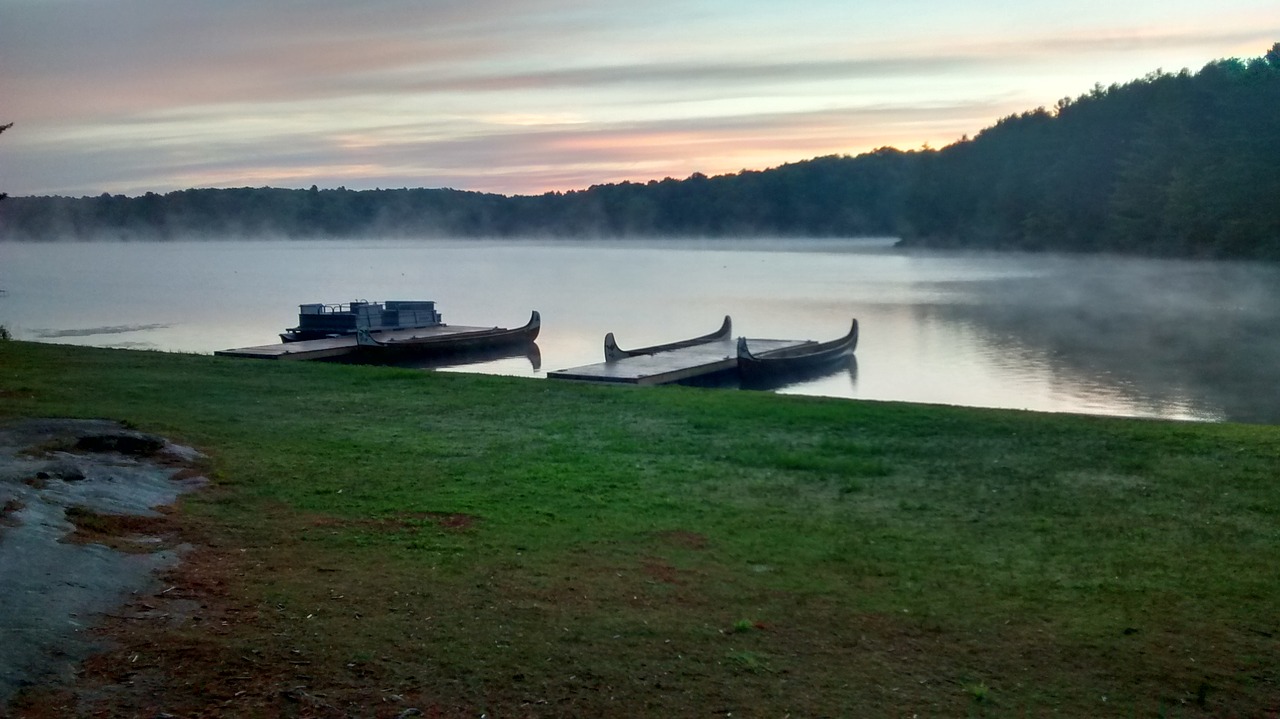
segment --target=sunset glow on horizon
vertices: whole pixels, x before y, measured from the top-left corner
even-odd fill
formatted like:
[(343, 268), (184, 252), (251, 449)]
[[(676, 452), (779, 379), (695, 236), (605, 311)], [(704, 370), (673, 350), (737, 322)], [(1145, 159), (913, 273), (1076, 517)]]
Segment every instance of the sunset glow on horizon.
[(260, 2), (176, 0), (0, 0), (0, 124), (15, 123), (0, 139), (0, 188), (12, 195), (138, 194), (196, 187), (439, 187), (516, 194), (582, 189), (595, 184), (730, 173), (835, 154), (854, 155), (881, 147), (943, 147), (1006, 116), (1157, 71), (1196, 70), (1216, 58), (1260, 56), (1280, 37), (1280, 8), (1272, 2), (1225, 0), (1210, 6), (1181, 0), (1004, 4), (988, 1), (943, 7), (917, 0), (892, 4), (815, 0), (786, 4), (713, 0), (635, 4), (557, 0), (447, 2), (411, 0)]

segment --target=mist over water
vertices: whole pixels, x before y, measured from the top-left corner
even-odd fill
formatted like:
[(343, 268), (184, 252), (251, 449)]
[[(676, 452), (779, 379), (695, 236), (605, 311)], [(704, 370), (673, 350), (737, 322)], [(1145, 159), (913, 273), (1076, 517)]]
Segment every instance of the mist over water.
[(196, 352), (274, 343), (280, 331), (295, 323), (298, 303), (434, 298), (450, 325), (522, 325), (532, 308), (544, 316), (537, 357), (509, 356), (449, 369), (539, 377), (548, 371), (602, 361), (602, 335), (612, 330), (623, 347), (641, 346), (711, 332), (728, 313), (737, 336), (826, 340), (843, 334), (854, 316), (862, 325), (856, 361), (775, 391), (842, 397), (1217, 421), (1280, 422), (1280, 338), (1280, 268), (1271, 265), (1002, 253), (964, 254), (895, 250), (889, 240), (644, 242), (452, 241), (229, 241), (198, 243), (0, 243), (0, 321), (19, 339), (91, 345)]
[(1009, 351), (1010, 358), (1029, 353), (1028, 361), (1043, 365), (1052, 381), (1064, 390), (1076, 392), (1086, 404), (1082, 411), (1096, 411), (1087, 402), (1109, 390), (1120, 393), (1140, 414), (1256, 422), (1276, 422), (1280, 395), (1275, 367), (1280, 366), (1280, 343), (1276, 336), (1280, 311), (1276, 268), (1231, 264), (1124, 261), (1072, 260), (1033, 281), (987, 284), (982, 304), (939, 307), (942, 316), (955, 323), (971, 322), (984, 345)]

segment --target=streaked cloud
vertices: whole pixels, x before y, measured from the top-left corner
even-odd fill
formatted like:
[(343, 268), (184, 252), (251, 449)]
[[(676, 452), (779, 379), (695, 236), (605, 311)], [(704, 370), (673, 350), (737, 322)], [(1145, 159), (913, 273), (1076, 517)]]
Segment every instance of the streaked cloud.
[(602, 182), (720, 173), (884, 146), (943, 145), (1004, 115), (1085, 92), (1095, 83), (1123, 82), (1156, 69), (1196, 68), (1221, 56), (1262, 54), (1280, 35), (1280, 10), (1265, 3), (1225, 0), (1210, 8), (1188, 2), (969, 3), (947, 7), (919, 0), (889, 4), (828, 0), (780, 4), (719, 0), (656, 0), (643, 4), (565, 0), (375, 0), (369, 2), (220, 0), (5, 0), (0, 6), (0, 118), (17, 124), (0, 142), (0, 186), (12, 194), (166, 191), (191, 186), (443, 186), (510, 193), (573, 189)]

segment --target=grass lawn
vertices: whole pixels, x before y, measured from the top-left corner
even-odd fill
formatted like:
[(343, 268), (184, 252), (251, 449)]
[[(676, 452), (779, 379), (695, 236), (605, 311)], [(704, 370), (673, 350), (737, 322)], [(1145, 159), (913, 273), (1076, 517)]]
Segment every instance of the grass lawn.
[(107, 623), (120, 645), (86, 665), (78, 693), (51, 689), (22, 696), (16, 711), (51, 713), (60, 701), (105, 715), (399, 716), (408, 709), (443, 717), (603, 716), (868, 717), (996, 716), (1275, 717), (1280, 702), (1280, 428), (1129, 420), (810, 398), (676, 387), (644, 389), (371, 367), (255, 361), (0, 341), (0, 419), (34, 416), (108, 417), (196, 446), (211, 456), (212, 487), (184, 501), (174, 521), (197, 548), (167, 582), (174, 590), (139, 602), (186, 602), (180, 619)]

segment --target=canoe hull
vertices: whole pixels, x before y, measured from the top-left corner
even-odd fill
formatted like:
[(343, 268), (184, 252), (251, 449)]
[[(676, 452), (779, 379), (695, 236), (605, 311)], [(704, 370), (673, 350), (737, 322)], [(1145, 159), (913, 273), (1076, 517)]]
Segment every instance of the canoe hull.
[(449, 354), (481, 352), (531, 343), (536, 339), (540, 331), (540, 315), (535, 309), (527, 325), (515, 328), (494, 328), (470, 332), (382, 341), (364, 329), (357, 332), (357, 342), (360, 354), (366, 357), (425, 357)]
[(752, 353), (746, 338), (738, 338), (738, 369), (743, 382), (767, 381), (781, 376), (804, 373), (833, 365), (851, 355), (856, 348), (859, 332), (858, 321), (853, 319), (849, 333), (844, 336), (828, 342), (807, 342), (800, 345), (756, 354)]

